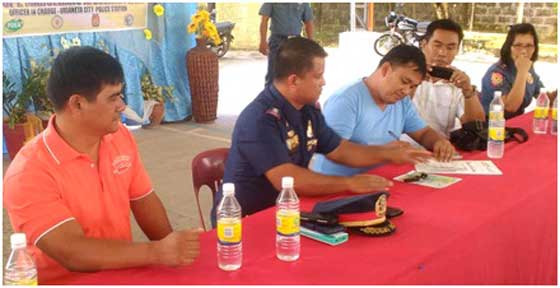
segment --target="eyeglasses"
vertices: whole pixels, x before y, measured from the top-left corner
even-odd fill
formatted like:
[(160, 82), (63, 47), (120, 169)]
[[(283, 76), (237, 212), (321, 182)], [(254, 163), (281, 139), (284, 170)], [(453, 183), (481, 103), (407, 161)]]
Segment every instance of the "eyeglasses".
[(513, 44), (512, 47), (516, 49), (533, 49), (535, 46), (531, 44)]
[(415, 182), (419, 181), (428, 177), (428, 174), (423, 172), (415, 172), (407, 176), (402, 180), (405, 182)]

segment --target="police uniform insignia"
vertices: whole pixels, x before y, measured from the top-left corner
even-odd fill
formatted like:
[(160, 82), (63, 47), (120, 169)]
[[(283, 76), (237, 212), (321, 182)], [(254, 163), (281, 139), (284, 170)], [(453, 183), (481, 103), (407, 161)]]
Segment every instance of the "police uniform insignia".
[(306, 134), (307, 134), (307, 138), (312, 138), (314, 137), (312, 125), (311, 121), (309, 120), (308, 122)]
[(375, 204), (375, 212), (378, 217), (384, 217), (386, 212), (387, 207), (386, 202), (387, 204), (387, 200), (385, 195), (380, 195)]
[(308, 124), (306, 132), (307, 140), (306, 147), (307, 145), (307, 151), (312, 151), (313, 149), (317, 144), (317, 139), (314, 139), (313, 127), (312, 124), (311, 120), (308, 120)]
[(286, 143), (288, 149), (291, 153), (295, 152), (297, 148), (299, 145), (299, 139), (298, 135), (293, 131), (295, 130), (290, 130), (287, 132), (287, 136)]
[(503, 82), (504, 78), (504, 77), (501, 73), (497, 72), (493, 72), (491, 76), (491, 82), (492, 86), (497, 87), (501, 86)]
[(278, 120), (280, 120), (281, 119), (280, 110), (277, 108), (274, 107), (269, 109), (266, 112), (266, 114), (270, 115), (274, 117)]
[(531, 73), (528, 73), (527, 79), (527, 83), (529, 84), (533, 84), (534, 80), (534, 79)]

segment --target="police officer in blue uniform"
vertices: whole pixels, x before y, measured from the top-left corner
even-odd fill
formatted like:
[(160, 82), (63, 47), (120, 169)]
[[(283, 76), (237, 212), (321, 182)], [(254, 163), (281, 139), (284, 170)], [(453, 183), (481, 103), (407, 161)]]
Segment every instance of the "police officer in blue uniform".
[[(309, 3), (264, 3), (259, 10), (259, 15), (261, 15), (260, 32), (260, 42), (259, 51), (264, 55), (268, 55), (268, 63), (267, 74), (265, 78), (265, 86), (270, 84), (274, 78), (273, 61), (280, 45), (283, 41), (291, 37), (297, 37), (301, 35), (303, 25), (305, 25), (305, 33), (307, 38), (312, 39), (313, 23), (313, 14)], [(266, 40), (269, 18), (271, 22), (270, 28), (271, 34), (268, 40), (268, 46)]]
[(505, 118), (508, 119), (524, 113), (525, 109), (532, 101), (533, 97), (537, 97), (540, 89), (543, 85), (535, 71), (533, 65), (538, 57), (538, 40), (535, 28), (530, 23), (520, 23), (512, 26), (509, 30), (505, 41), (501, 49), (500, 60), (489, 68), (483, 77), (482, 82), (482, 96), (481, 103), (487, 115), (488, 113), (490, 104), (493, 99), (495, 91), (501, 91), (503, 100), (505, 105)]
[[(232, 137), (232, 143), (227, 160), (223, 182), (235, 183), (236, 197), (242, 208), (242, 215), (251, 214), (274, 205), (278, 192), (281, 188), (281, 178), (285, 176), (295, 177), (295, 188), (298, 195), (310, 196), (349, 191), (360, 193), (385, 190), (393, 184), (384, 178), (375, 175), (361, 174), (350, 177), (328, 176), (316, 173), (307, 168), (313, 153), (325, 154), (328, 159), (354, 167), (365, 167), (385, 161), (400, 163), (416, 163), (432, 156), (431, 152), (415, 149), (407, 145), (363, 146), (341, 139), (332, 129), (327, 126), (321, 113), (315, 106), (325, 82), (323, 76), (326, 53), (322, 47), (315, 42), (305, 38), (298, 37), (286, 40), (280, 47), (276, 60), (274, 83), (266, 87), (241, 113), (235, 125)], [(216, 225), (216, 207), (222, 197), (222, 192), (220, 187), (211, 213), (212, 225)]]

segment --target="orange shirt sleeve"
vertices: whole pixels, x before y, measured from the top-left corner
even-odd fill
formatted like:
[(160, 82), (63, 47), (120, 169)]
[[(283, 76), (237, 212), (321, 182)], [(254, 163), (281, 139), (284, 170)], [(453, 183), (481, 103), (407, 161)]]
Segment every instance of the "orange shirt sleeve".
[(23, 232), (27, 235), (28, 243), (34, 245), (38, 239), (52, 229), (69, 220), (73, 219), (70, 209), (64, 202), (58, 190), (55, 182), (46, 171), (33, 171), (32, 167), (26, 167), (25, 173), (20, 173), (12, 175), (5, 179), (3, 184), (4, 192), (4, 206), (7, 210), (13, 227), (16, 232)]

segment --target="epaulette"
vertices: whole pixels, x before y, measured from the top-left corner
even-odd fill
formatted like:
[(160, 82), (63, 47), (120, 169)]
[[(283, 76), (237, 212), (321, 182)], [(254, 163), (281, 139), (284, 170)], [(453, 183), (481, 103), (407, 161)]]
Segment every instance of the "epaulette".
[(271, 108), (265, 111), (265, 113), (274, 117), (278, 120), (281, 120), (281, 116), (280, 111), (278, 108), (274, 107)]

